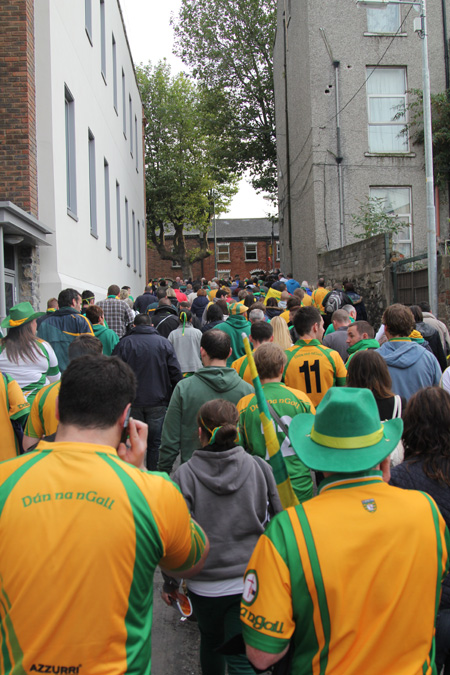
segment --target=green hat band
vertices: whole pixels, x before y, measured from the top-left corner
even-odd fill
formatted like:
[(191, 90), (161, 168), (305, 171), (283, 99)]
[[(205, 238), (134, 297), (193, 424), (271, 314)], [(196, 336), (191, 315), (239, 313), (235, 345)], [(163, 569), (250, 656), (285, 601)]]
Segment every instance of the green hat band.
[(322, 434), (316, 431), (313, 425), (310, 435), (311, 439), (318, 444), (326, 447), (338, 449), (357, 449), (372, 446), (380, 442), (383, 438), (383, 428), (369, 434), (362, 436), (338, 438)]

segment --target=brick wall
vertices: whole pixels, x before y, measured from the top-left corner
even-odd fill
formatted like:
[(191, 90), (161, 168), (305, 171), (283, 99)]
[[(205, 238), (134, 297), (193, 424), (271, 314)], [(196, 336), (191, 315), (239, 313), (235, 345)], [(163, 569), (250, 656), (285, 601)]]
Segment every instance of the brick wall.
[(383, 311), (392, 301), (392, 289), (391, 270), (386, 261), (389, 244), (384, 235), (378, 235), (369, 239), (360, 241), (356, 243), (318, 255), (319, 275), (325, 277), (327, 285), (345, 281), (350, 281), (354, 284), (356, 292), (362, 295), (368, 314), (369, 322), (378, 328)]
[(10, 201), (38, 218), (37, 172), (36, 127), (34, 38), (34, 0), (1, 0), (0, 5), (0, 132), (0, 169), (1, 199)]
[[(269, 258), (270, 254), (271, 239), (257, 241), (257, 261), (245, 261), (245, 245), (243, 241), (230, 241), (230, 262), (218, 262), (219, 277), (221, 270), (231, 270), (231, 275), (240, 274), (241, 278), (249, 276), (252, 270), (261, 268), (268, 271), (272, 266)], [(150, 278), (168, 277), (173, 278), (181, 274), (180, 268), (173, 268), (171, 260), (162, 260), (156, 250), (149, 246), (147, 250), (148, 273)], [(192, 264), (192, 278), (195, 279), (203, 276), (208, 279), (214, 277), (214, 252), (213, 242), (208, 242), (212, 254), (203, 260)], [(199, 246), (199, 242), (194, 238), (186, 238), (186, 244), (189, 251)], [(170, 240), (166, 239), (166, 246), (168, 251), (171, 247)]]

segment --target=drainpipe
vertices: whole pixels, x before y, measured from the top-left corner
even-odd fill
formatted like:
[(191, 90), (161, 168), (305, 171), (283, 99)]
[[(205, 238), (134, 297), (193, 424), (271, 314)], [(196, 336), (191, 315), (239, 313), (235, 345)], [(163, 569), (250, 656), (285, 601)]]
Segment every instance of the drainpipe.
[(339, 85), (339, 71), (340, 61), (333, 61), (333, 65), (335, 69), (335, 89), (336, 111), (336, 125), (337, 147), (336, 161), (337, 165), (339, 197), (339, 210), (340, 232), (340, 243), (341, 247), (345, 246), (344, 215), (344, 201), (343, 188), (342, 165), (342, 160), (340, 126), (340, 108)]
[(286, 171), (287, 187), (288, 226), (288, 238), (290, 253), (290, 267), (292, 267), (292, 228), (291, 193), (290, 152), (289, 118), (288, 101), (288, 88), (287, 65), (287, 45), (286, 34), (287, 30), (286, 15), (284, 12), (283, 17), (284, 53), (284, 69), (285, 91), (285, 116), (286, 138), (286, 159), (287, 167)]

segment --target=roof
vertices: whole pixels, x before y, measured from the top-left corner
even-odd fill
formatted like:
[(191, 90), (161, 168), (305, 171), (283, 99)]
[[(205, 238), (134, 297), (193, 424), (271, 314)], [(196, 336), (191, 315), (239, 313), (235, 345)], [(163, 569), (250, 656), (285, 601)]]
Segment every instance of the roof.
[[(242, 239), (250, 240), (253, 239), (269, 239), (272, 235), (272, 221), (268, 218), (249, 218), (245, 219), (216, 219), (216, 231), (217, 239), (223, 240)], [(185, 231), (185, 237), (198, 237), (199, 231), (195, 229)], [(209, 241), (214, 240), (214, 229), (212, 224), (207, 236)], [(279, 231), (278, 222), (274, 221), (274, 237), (278, 239)], [(170, 226), (166, 228), (166, 237), (169, 238), (173, 235), (174, 229)]]

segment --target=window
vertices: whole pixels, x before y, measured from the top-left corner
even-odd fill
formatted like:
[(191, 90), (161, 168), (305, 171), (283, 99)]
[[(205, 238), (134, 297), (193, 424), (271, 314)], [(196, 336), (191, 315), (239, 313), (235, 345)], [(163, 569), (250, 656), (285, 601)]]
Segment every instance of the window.
[[(367, 68), (368, 119), (369, 125), (369, 151), (377, 153), (404, 153), (409, 151), (408, 136), (401, 133), (406, 121), (406, 68)], [(398, 115), (398, 119), (393, 118)]]
[(126, 91), (125, 87), (126, 87), (125, 75), (123, 69), (122, 70), (122, 97), (123, 119), (123, 133), (126, 139), (126, 133), (127, 129), (126, 124)]
[(133, 255), (133, 269), (135, 273), (137, 269), (136, 260), (136, 228), (135, 213), (136, 212), (132, 211), (132, 233)]
[(125, 200), (125, 215), (126, 237), (126, 258), (127, 266), (130, 266), (130, 243), (129, 222), (129, 218), (128, 201), (126, 197)]
[(122, 260), (121, 232), (121, 206), (120, 189), (120, 185), (116, 180), (116, 208), (117, 230), (117, 242), (118, 258)]
[(100, 0), (100, 23), (101, 45), (101, 71), (106, 85), (106, 30), (105, 7), (105, 0)]
[(65, 130), (66, 152), (66, 179), (67, 201), (67, 210), (69, 214), (76, 219), (77, 209), (76, 176), (75, 136), (75, 120), (74, 99), (69, 89), (65, 85)]
[(112, 55), (113, 77), (113, 103), (116, 113), (118, 113), (118, 102), (117, 79), (117, 55), (116, 42), (113, 34), (112, 37)]
[(245, 261), (256, 261), (258, 260), (257, 249), (257, 243), (253, 242), (251, 243), (245, 243)]
[(135, 114), (135, 145), (136, 161), (135, 163), (136, 171), (138, 171), (138, 158), (139, 154), (138, 150), (139, 146), (138, 141), (138, 128), (137, 117)]
[(400, 221), (405, 223), (405, 227), (400, 232), (394, 236), (393, 240), (396, 250), (403, 254), (406, 259), (413, 255), (412, 237), (411, 198), (411, 189), (408, 187), (370, 187), (370, 198), (384, 199), (384, 210), (389, 214), (394, 215), (398, 215)]
[(277, 240), (275, 244), (276, 248), (276, 261), (280, 261), (280, 242), (278, 241)]
[(138, 219), (137, 224), (137, 235), (138, 253), (138, 257), (139, 277), (143, 276), (142, 275), (142, 270), (141, 249), (141, 238), (140, 233), (141, 229), (140, 225), (140, 221)]
[(95, 139), (90, 129), (88, 129), (88, 148), (89, 170), (89, 184), (90, 206), (90, 231), (93, 236), (97, 238), (98, 237), (97, 228), (97, 208), (96, 185), (95, 154)]
[(106, 238), (106, 247), (111, 251), (111, 230), (110, 207), (110, 196), (109, 173), (109, 165), (105, 157), (104, 160), (104, 184), (105, 206), (105, 216)]
[(132, 106), (132, 102), (131, 95), (129, 95), (129, 131), (130, 153), (132, 157), (133, 155), (133, 127)]
[(395, 33), (400, 29), (401, 22), (400, 5), (387, 4), (379, 8), (367, 8), (367, 30), (371, 33), (384, 34)]
[(221, 244), (217, 244), (217, 261), (218, 263), (225, 262), (230, 262), (230, 244), (228, 243), (219, 243)]
[(178, 269), (180, 268), (181, 270), (181, 266), (179, 262), (174, 260), (172, 260), (172, 264), (171, 267), (174, 268)]
[(218, 276), (221, 278), (225, 279), (230, 276), (231, 272), (231, 269), (218, 269)]
[(92, 0), (85, 0), (85, 27), (86, 33), (91, 44), (93, 44), (92, 39)]

